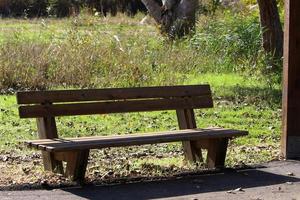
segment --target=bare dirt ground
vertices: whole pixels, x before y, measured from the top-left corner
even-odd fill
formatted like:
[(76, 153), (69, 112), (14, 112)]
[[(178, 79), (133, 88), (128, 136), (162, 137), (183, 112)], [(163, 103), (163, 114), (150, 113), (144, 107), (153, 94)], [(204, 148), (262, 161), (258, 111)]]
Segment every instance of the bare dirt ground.
[(48, 190), (33, 190), (11, 191), (0, 191), (0, 199), (4, 200), (19, 199), (62, 199), (66, 200), (73, 199), (145, 199), (174, 199), (178, 200), (183, 199), (204, 200), (208, 199), (221, 200), (229, 199), (238, 200), (248, 199), (253, 200), (264, 200), (268, 199), (273, 200), (295, 200), (300, 199), (300, 161), (275, 161), (260, 166), (256, 168), (239, 170), (227, 169), (222, 172), (209, 174), (178, 177), (177, 179), (134, 183), (104, 186), (86, 186), (82, 188), (78, 187)]
[[(103, 185), (121, 183), (126, 183), (134, 181), (154, 180), (159, 180), (166, 177), (171, 178), (185, 174), (197, 173), (206, 169), (202, 166), (190, 165), (184, 161), (183, 152), (177, 146), (168, 150), (165, 143), (158, 145), (153, 145), (148, 148), (131, 147), (129, 148), (113, 148), (106, 150), (96, 150), (91, 153), (85, 178), (85, 182), (90, 185), (101, 184)], [(78, 184), (59, 174), (54, 174), (50, 172), (46, 172), (43, 168), (42, 160), (40, 152), (23, 153), (12, 151), (0, 152), (0, 190), (22, 190), (52, 188), (50, 189), (65, 187), (78, 186)]]
[[(174, 179), (193, 174), (201, 174), (207, 172), (204, 163), (191, 164), (185, 161), (181, 146), (177, 144), (159, 144), (157, 145), (146, 145), (142, 148), (137, 146), (125, 148), (114, 148), (99, 150), (93, 150), (91, 153), (86, 174), (86, 183), (90, 185), (103, 185), (121, 183), (126, 183), (134, 181), (148, 181), (166, 179)], [(43, 165), (40, 152), (22, 150), (18, 150), (4, 151), (0, 151), (0, 190), (17, 190), (40, 189), (50, 189), (73, 186), (79, 185), (58, 174), (43, 171)], [(272, 158), (278, 161), (278, 147), (254, 146), (253, 148), (242, 146), (229, 146), (227, 158), (227, 167), (238, 168), (246, 168), (260, 162), (264, 162), (261, 155), (262, 148), (265, 149), (273, 155)]]

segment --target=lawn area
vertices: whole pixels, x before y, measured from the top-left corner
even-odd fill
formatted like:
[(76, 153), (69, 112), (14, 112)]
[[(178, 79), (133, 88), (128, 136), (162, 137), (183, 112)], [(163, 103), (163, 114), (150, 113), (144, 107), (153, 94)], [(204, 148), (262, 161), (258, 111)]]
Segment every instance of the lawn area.
[[(279, 95), (279, 91), (270, 91), (258, 82), (254, 80), (250, 80), (234, 74), (203, 74), (205, 75), (192, 76), (185, 84), (209, 83), (214, 91), (215, 106), (213, 109), (197, 110), (196, 114), (198, 127), (222, 127), (249, 130), (249, 136), (235, 139), (230, 144), (226, 165), (231, 167), (255, 164), (275, 159), (279, 157), (280, 123), (281, 119), (279, 105), (269, 102), (267, 97)], [(105, 150), (93, 151), (92, 158), (89, 164), (88, 172), (91, 180), (112, 180), (110, 178), (144, 176), (164, 176), (176, 173), (199, 170), (199, 166), (189, 166), (184, 163), (180, 143), (164, 145), (148, 145), (144, 147), (116, 148)], [(175, 112), (154, 112), (150, 113), (118, 114), (99, 116), (90, 116), (68, 117), (59, 118), (57, 122), (59, 133), (64, 137), (72, 137), (94, 135), (127, 134), (147, 131), (170, 130), (177, 129)], [(18, 169), (9, 168), (12, 172), (7, 174), (16, 174), (26, 180), (29, 173), (25, 171), (30, 169), (33, 174), (43, 174), (39, 153), (30, 150), (19, 144), (20, 141), (36, 138), (35, 120), (19, 119), (14, 95), (2, 95), (0, 99), (1, 118), (0, 127), (0, 145), (2, 166), (11, 165), (15, 167), (21, 165)], [(38, 160), (35, 164), (31, 161), (31, 156), (35, 156), (33, 160)], [(35, 182), (39, 182), (39, 179), (30, 177)], [(1, 171), (6, 173), (8, 169), (4, 167)], [(114, 174), (105, 175), (109, 172), (114, 172)], [(7, 183), (7, 178), (2, 184)], [(252, 88), (253, 92), (249, 93)]]
[[(0, 101), (0, 186), (29, 184), (29, 187), (40, 186), (45, 179), (49, 178), (48, 184), (71, 184), (67, 179), (43, 171), (40, 152), (33, 151), (18, 143), (25, 140), (37, 138), (35, 120), (19, 119), (14, 91), (28, 89), (102, 88), (107, 87), (119, 87), (159, 85), (198, 84), (207, 83), (211, 85), (214, 101), (214, 109), (196, 110), (196, 115), (198, 127), (221, 127), (248, 130), (249, 136), (235, 139), (230, 143), (226, 165), (231, 167), (255, 164), (279, 158), (279, 149), (281, 117), (281, 86), (271, 78), (261, 70), (261, 55), (249, 58), (251, 51), (225, 57), (232, 49), (226, 51), (225, 47), (213, 45), (214, 51), (207, 45), (214, 40), (207, 39), (205, 45), (201, 42), (204, 36), (214, 37), (205, 27), (208, 19), (199, 20), (199, 29), (197, 35), (171, 44), (162, 37), (153, 24), (139, 25), (143, 15), (133, 18), (123, 16), (102, 18), (83, 16), (59, 20), (49, 19), (23, 20), (9, 19), (0, 20), (0, 88), (1, 92)], [(192, 165), (184, 162), (180, 143), (169, 144), (149, 145), (141, 147), (115, 148), (93, 151), (89, 162), (87, 176), (90, 181), (101, 182), (130, 178), (175, 176), (177, 174), (198, 172), (203, 169), (203, 164)], [(175, 112), (160, 112), (67, 117), (57, 118), (58, 133), (64, 137), (121, 134), (127, 134), (146, 131), (173, 130), (178, 128)], [(214, 31), (223, 26), (214, 21)], [(232, 22), (229, 26), (236, 26), (237, 23)]]

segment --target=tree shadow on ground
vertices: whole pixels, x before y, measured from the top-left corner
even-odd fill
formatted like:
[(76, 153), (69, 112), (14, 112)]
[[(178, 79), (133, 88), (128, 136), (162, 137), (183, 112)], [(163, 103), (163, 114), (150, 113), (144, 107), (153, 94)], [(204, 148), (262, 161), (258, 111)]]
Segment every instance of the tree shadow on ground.
[(282, 175), (269, 172), (262, 169), (247, 169), (245, 170), (225, 170), (221, 173), (210, 174), (186, 177), (181, 177), (174, 180), (167, 180), (148, 182), (142, 182), (111, 186), (91, 186), (80, 188), (74, 188), (64, 189), (64, 191), (83, 198), (92, 199), (138, 199), (143, 200), (149, 199), (179, 197), (187, 195), (192, 195), (211, 192), (227, 191), (236, 189), (237, 188), (253, 188), (263, 186), (268, 186), (290, 182), (300, 182), (299, 178)]

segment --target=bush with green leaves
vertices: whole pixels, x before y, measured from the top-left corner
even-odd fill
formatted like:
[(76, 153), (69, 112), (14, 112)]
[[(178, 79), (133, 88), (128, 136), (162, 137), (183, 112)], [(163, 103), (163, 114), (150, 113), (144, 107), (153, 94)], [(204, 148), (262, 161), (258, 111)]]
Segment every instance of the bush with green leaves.
[(200, 55), (203, 55), (204, 61), (209, 60), (209, 61), (204, 71), (219, 72), (237, 72), (248, 75), (251, 74), (264, 79), (268, 82), (270, 86), (281, 82), (282, 60), (274, 60), (275, 58), (264, 51), (262, 47), (262, 31), (260, 25), (258, 12), (245, 11), (236, 13), (232, 10), (226, 9), (212, 16), (204, 16), (200, 17), (198, 27), (195, 35), (190, 40), (190, 46), (196, 50), (197, 50)]
[[(222, 68), (218, 68), (218, 71), (241, 71), (245, 69), (240, 68), (241, 64), (245, 66), (255, 66), (260, 57), (261, 43), (261, 34), (259, 20), (258, 16), (252, 15), (247, 16), (240, 14), (235, 14), (227, 10), (222, 13), (223, 17), (216, 18), (219, 20), (213, 20), (209, 17), (200, 18), (200, 20), (205, 21), (197, 30), (197, 33), (191, 38), (191, 46), (206, 55), (214, 55), (215, 57), (216, 66), (222, 66)], [(237, 68), (234, 66), (240, 66)]]

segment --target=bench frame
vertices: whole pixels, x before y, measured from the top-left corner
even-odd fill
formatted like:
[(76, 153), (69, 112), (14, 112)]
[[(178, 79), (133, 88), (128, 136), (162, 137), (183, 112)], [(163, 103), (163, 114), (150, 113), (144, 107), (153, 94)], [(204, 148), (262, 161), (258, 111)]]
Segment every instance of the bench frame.
[[(17, 92), (17, 102), (22, 105), (19, 108), (19, 113), (21, 118), (37, 118), (37, 127), (39, 139), (50, 139), (59, 138), (55, 118), (57, 116), (64, 116), (90, 114), (96, 114), (126, 112), (164, 110), (176, 110), (179, 129), (197, 129), (194, 111), (194, 108), (209, 108), (213, 107), (211, 93), (209, 85), (194, 85), (190, 86), (176, 86), (158, 87), (136, 88), (101, 89), (93, 90), (77, 90), (55, 91), (39, 91)], [(52, 152), (42, 151), (42, 156), (45, 170), (54, 172), (64, 174), (74, 180), (80, 181), (84, 180), (90, 149), (78, 150), (64, 152)], [(194, 141), (182, 141), (185, 158), (191, 162), (203, 162), (202, 149), (208, 149), (206, 163), (208, 168), (222, 168), (224, 165), (229, 137), (211, 138)], [(70, 102), (81, 102), (83, 101), (102, 101), (96, 105), (95, 110), (88, 110), (88, 107), (76, 110), (71, 107), (75, 104), (69, 105), (70, 109), (64, 106)], [(135, 106), (130, 104), (130, 99), (139, 99), (144, 97), (147, 104), (138, 105), (141, 100), (136, 101)], [(111, 105), (110, 110), (103, 109), (103, 101), (109, 100), (108, 107)], [(119, 107), (114, 107), (118, 100), (122, 100)], [(63, 169), (62, 161), (67, 162), (66, 169)], [(195, 96), (203, 99), (203, 103), (199, 103), (199, 99), (194, 99)], [(130, 107), (123, 108), (127, 103)], [(75, 105), (84, 106), (85, 103)], [(194, 101), (189, 102), (190, 98)], [(54, 103), (61, 103), (55, 105)]]

